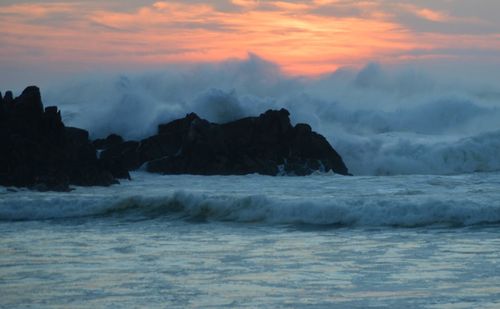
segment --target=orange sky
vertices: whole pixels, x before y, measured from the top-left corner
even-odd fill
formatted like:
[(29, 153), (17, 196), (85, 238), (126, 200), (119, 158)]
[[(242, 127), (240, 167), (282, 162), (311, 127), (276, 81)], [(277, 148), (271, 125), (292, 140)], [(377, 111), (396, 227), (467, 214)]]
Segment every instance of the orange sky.
[(478, 59), (498, 62), (500, 53), (500, 24), (488, 11), (500, 9), (499, 1), (477, 0), (491, 7), (476, 12), (467, 8), (467, 2), (460, 0), (453, 2), (444, 0), (426, 1), (407, 0), (398, 2), (386, 0), (375, 1), (331, 0), (286, 1), (226, 0), (200, 1), (196, 0), (178, 1), (46, 1), (42, 3), (31, 1), (5, 1), (0, 6), (0, 68), (29, 70), (30, 65), (44, 68), (43, 63), (68, 71), (98, 67), (123, 68), (153, 67), (170, 63), (219, 61), (229, 58), (244, 58), (251, 52), (280, 65), (286, 73), (313, 75), (332, 71), (343, 66), (360, 66), (373, 60), (385, 63), (400, 63), (417, 59), (442, 58), (474, 61)]

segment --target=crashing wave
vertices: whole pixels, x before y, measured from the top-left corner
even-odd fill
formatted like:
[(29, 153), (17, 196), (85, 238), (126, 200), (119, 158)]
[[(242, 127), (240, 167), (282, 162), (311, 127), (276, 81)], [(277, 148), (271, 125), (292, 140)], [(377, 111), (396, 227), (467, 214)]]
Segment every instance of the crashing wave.
[(310, 123), (313, 130), (325, 136), (344, 158), (354, 175), (437, 174), (451, 174), (479, 171), (494, 171), (500, 169), (500, 159), (496, 154), (499, 148), (500, 91), (487, 80), (477, 80), (457, 82), (451, 79), (445, 80), (413, 70), (390, 71), (372, 63), (360, 71), (342, 69), (334, 73), (314, 80), (289, 77), (281, 73), (278, 67), (252, 55), (248, 60), (186, 68), (179, 67), (161, 72), (114, 77), (103, 77), (70, 82), (50, 89), (44, 101), (61, 106), (65, 122), (78, 127), (88, 128), (94, 137), (103, 137), (111, 133), (119, 133), (127, 139), (139, 139), (154, 133), (158, 125), (194, 112), (212, 122), (221, 123), (247, 116), (255, 116), (269, 109), (287, 108), (293, 116), (292, 123)]
[(303, 199), (286, 199), (272, 198), (261, 195), (234, 196), (222, 195), (212, 196), (178, 191), (167, 195), (150, 197), (137, 195), (124, 197), (94, 194), (83, 194), (75, 198), (74, 194), (36, 193), (27, 192), (24, 196), (0, 200), (0, 220), (37, 220), (92, 217), (106, 217), (161, 218), (190, 220), (225, 221), (246, 223), (255, 222), (273, 224), (302, 224), (364, 227), (369, 226), (389, 226), (410, 227), (436, 225), (468, 226), (482, 224), (500, 224), (500, 205), (475, 199), (464, 199), (451, 196), (444, 199), (430, 196), (421, 197), (419, 191), (405, 190), (396, 194), (381, 196), (377, 198), (355, 197), (338, 197)]

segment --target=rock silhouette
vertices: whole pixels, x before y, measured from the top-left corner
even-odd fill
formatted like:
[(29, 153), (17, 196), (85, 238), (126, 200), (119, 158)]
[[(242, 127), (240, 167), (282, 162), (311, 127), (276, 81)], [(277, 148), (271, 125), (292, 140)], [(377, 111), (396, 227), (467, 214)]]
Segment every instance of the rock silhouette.
[(12, 92), (0, 93), (0, 186), (30, 187), (39, 190), (51, 190), (64, 191), (69, 190), (69, 185), (92, 186), (106, 186), (117, 183), (117, 178), (131, 179), (128, 171), (144, 167), (148, 172), (169, 174), (226, 175), (238, 175), (256, 173), (267, 175), (307, 175), (317, 171), (330, 171), (348, 176), (348, 170), (340, 156), (322, 135), (313, 132), (308, 124), (291, 125), (288, 110), (269, 110), (257, 117), (249, 117), (222, 124), (211, 123), (193, 113), (168, 123), (159, 125), (157, 134), (139, 141), (125, 141), (118, 135), (112, 134), (106, 138), (91, 142), (87, 130), (65, 126), (61, 118), (61, 114), (56, 106), (43, 107), (39, 89), (34, 85), (25, 89), (20, 96), (14, 98)]
[(130, 141), (113, 144), (103, 148), (101, 158), (107, 162), (109, 167), (115, 165), (130, 170), (144, 166), (147, 171), (164, 174), (237, 175), (255, 173), (266, 175), (307, 175), (317, 171), (332, 171), (339, 174), (348, 175), (348, 170), (342, 159), (324, 137), (312, 131), (310, 126), (306, 124), (291, 125), (288, 110), (269, 110), (257, 117), (249, 117), (223, 124), (211, 123), (192, 113), (166, 124), (159, 125), (158, 134), (139, 141)]
[(62, 121), (60, 112), (55, 106), (43, 107), (39, 89), (35, 86), (30, 86), (25, 89), (20, 96), (14, 99), (10, 90), (0, 101), (0, 185), (6, 186), (29, 187), (40, 190), (49, 190), (64, 191), (69, 190), (69, 185), (91, 186), (96, 185), (107, 186), (118, 182), (114, 176), (125, 176), (123, 170), (117, 175), (102, 166), (104, 165), (96, 158), (96, 149), (89, 140), (89, 133), (82, 129), (65, 126)]

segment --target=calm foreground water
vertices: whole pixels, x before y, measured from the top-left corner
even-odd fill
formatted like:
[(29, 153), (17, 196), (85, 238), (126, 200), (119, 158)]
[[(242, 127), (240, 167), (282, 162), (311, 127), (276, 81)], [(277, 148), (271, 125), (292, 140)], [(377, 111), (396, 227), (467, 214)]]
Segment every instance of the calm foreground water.
[(432, 308), (500, 308), (500, 173), (447, 176), (344, 177), (325, 175), (302, 177), (233, 176), (229, 177), (163, 176), (134, 173), (134, 181), (109, 188), (80, 188), (70, 193), (37, 193), (26, 191), (12, 192), (0, 187), (0, 307), (27, 308), (155, 307), (162, 308), (281, 308), (343, 308), (387, 307)]

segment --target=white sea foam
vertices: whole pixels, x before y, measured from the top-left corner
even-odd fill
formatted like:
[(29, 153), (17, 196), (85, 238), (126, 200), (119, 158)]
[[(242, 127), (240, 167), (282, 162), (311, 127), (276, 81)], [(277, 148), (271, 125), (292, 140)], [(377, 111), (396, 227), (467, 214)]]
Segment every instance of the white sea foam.
[(499, 149), (500, 89), (490, 81), (473, 76), (438, 77), (413, 69), (389, 69), (371, 63), (360, 71), (344, 69), (317, 79), (294, 78), (283, 75), (277, 66), (251, 54), (246, 61), (230, 61), (218, 64), (170, 68), (160, 72), (84, 79), (53, 87), (44, 92), (44, 103), (61, 105), (64, 119), (68, 124), (90, 129), (92, 137), (102, 137), (110, 133), (119, 133), (128, 138), (138, 139), (154, 133), (158, 124), (180, 117), (193, 111), (213, 122), (225, 122), (245, 116), (257, 115), (267, 109), (284, 107), (290, 110), (293, 123), (307, 122), (317, 131), (325, 136), (341, 154), (352, 172), (357, 175), (430, 174), (451, 174), (481, 171), (495, 171), (500, 169)]
[(259, 222), (275, 224), (300, 224), (354, 226), (422, 226), (441, 224), (450, 225), (472, 225), (488, 223), (495, 224), (500, 223), (500, 194), (498, 189), (500, 174), (492, 174), (460, 176), (410, 176), (388, 177), (347, 177), (320, 175), (306, 177), (226, 176), (203, 177), (199, 176), (161, 176), (134, 173), (134, 181), (109, 188), (80, 188), (70, 193), (40, 193), (27, 191), (5, 192), (0, 196), (0, 220), (31, 220), (98, 216), (167, 217), (175, 219), (189, 219), (214, 221)]

